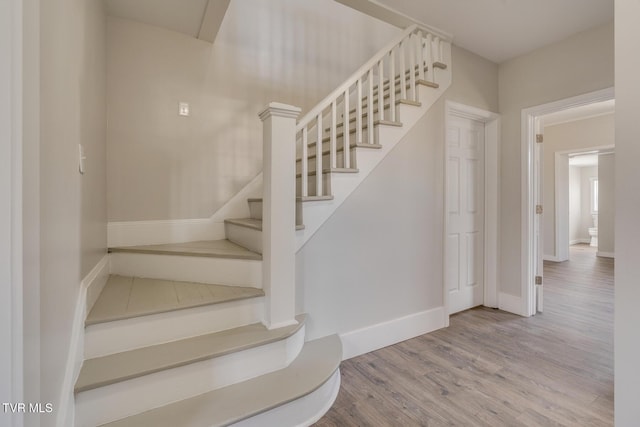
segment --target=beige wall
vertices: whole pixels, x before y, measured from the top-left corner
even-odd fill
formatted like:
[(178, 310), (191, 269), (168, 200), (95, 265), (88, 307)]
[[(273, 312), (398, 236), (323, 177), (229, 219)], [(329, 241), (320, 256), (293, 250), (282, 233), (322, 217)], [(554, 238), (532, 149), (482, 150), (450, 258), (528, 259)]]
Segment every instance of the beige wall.
[[(106, 107), (105, 96), (106, 20), (101, 1), (72, 0), (60, 1), (41, 1), (41, 75), (40, 186), (40, 274), (41, 402), (51, 402), (59, 410), (59, 402), (68, 354), (75, 308), (82, 278), (89, 272), (106, 252), (106, 224), (105, 127)], [(85, 145), (87, 158), (85, 175), (78, 173), (78, 147), (80, 143)], [(55, 414), (42, 416), (42, 426), (53, 425)]]
[(611, 146), (615, 145), (614, 114), (606, 115), (545, 127), (544, 132), (543, 184), (544, 226), (544, 255), (557, 257), (558, 253), (555, 247), (556, 215), (555, 196), (555, 156), (557, 152), (586, 149), (596, 147)]
[(569, 206), (568, 212), (569, 216), (568, 223), (569, 238), (567, 244), (578, 243), (575, 241), (579, 238), (581, 222), (582, 197), (581, 184), (582, 179), (581, 168), (572, 166), (568, 166), (569, 170)]
[(640, 371), (637, 364), (640, 359), (640, 343), (638, 329), (640, 322), (640, 287), (638, 281), (640, 270), (638, 243), (640, 239), (640, 223), (637, 216), (640, 211), (640, 169), (637, 164), (640, 157), (640, 145), (638, 141), (638, 111), (640, 111), (640, 55), (637, 54), (640, 31), (637, 20), (640, 15), (640, 2), (633, 0), (615, 0), (615, 17), (616, 23), (615, 38), (616, 120), (616, 212), (615, 251), (616, 255), (615, 268), (615, 406), (615, 424), (619, 427), (635, 426), (640, 418), (640, 406), (637, 398), (640, 387)]
[(443, 305), (443, 290), (444, 107), (446, 99), (493, 111), (497, 110), (497, 66), (465, 50), (453, 47), (453, 82), (445, 94), (418, 123), (297, 254), (297, 310), (311, 315), (307, 331), (311, 338), (334, 333), (341, 333), (416, 313)]
[[(117, 18), (110, 18), (108, 26), (108, 203), (109, 221), (129, 221), (197, 218), (208, 218), (262, 170), (262, 126), (257, 114), (268, 102), (277, 101), (299, 106), (306, 112), (401, 31), (331, 0), (314, 0), (301, 2), (297, 0), (246, 0), (231, 2), (214, 45), (182, 34)], [(178, 101), (189, 102), (191, 117), (178, 117)]]
[(615, 248), (615, 157), (614, 153), (599, 156), (598, 172), (599, 188), (599, 202), (598, 247), (598, 251), (609, 255), (614, 254)]
[(584, 239), (589, 239), (588, 229), (593, 226), (593, 219), (591, 211), (591, 180), (598, 178), (598, 166), (591, 166), (589, 167), (580, 167), (581, 175), (581, 181), (580, 183), (582, 196), (581, 197), (580, 224), (578, 233), (578, 237)]
[(501, 291), (516, 296), (521, 295), (521, 113), (522, 109), (614, 86), (613, 47), (613, 23), (578, 34), (562, 41), (500, 64), (499, 71), (499, 104), (502, 117), (501, 162), (501, 186), (500, 190), (501, 202)]

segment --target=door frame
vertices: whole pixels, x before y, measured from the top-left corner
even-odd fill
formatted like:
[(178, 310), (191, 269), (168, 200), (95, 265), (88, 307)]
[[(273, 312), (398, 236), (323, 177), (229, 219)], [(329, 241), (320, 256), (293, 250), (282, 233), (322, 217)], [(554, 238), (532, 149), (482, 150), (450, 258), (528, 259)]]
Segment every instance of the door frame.
[[(0, 58), (0, 100), (0, 191), (0, 370), (0, 397), (2, 402), (23, 402), (23, 340), (22, 297), (23, 293), (22, 232), (22, 178), (23, 80), (23, 5), (21, 0), (3, 0), (0, 7)], [(23, 426), (23, 414), (9, 415), (10, 426)]]
[(541, 162), (536, 157), (536, 125), (540, 116), (572, 108), (614, 99), (615, 95), (613, 87), (528, 108), (522, 110), (521, 119), (521, 289), (522, 301), (519, 314), (528, 317), (536, 313), (535, 274), (536, 265), (539, 261), (535, 248), (534, 234), (535, 216), (535, 190), (536, 180), (542, 179)]
[(445, 125), (443, 138), (444, 144), (443, 169), (444, 173), (443, 202), (444, 227), (443, 234), (443, 301), (445, 321), (445, 326), (449, 326), (449, 307), (446, 270), (447, 236), (449, 229), (447, 210), (447, 200), (448, 178), (447, 161), (449, 153), (446, 138), (451, 117), (456, 117), (474, 120), (484, 123), (485, 127), (484, 162), (484, 234), (483, 238), (484, 246), (484, 285), (483, 306), (498, 308), (499, 272), (499, 155), (500, 129), (500, 114), (448, 100), (445, 103)]

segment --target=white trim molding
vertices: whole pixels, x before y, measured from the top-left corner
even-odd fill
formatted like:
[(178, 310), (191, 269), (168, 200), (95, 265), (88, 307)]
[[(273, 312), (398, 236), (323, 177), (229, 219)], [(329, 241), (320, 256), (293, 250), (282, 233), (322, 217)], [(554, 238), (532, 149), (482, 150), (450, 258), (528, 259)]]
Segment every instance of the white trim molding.
[(610, 258), (615, 258), (615, 253), (613, 252), (609, 252), (597, 251), (596, 255), (599, 257)]
[[(499, 208), (500, 204), (499, 195), (499, 169), (500, 115), (496, 113), (470, 106), (447, 100), (445, 106), (446, 111), (445, 118), (445, 139), (448, 126), (449, 117), (454, 116), (479, 121), (485, 124), (485, 172), (484, 181), (485, 185), (484, 240), (484, 306), (495, 308), (499, 305), (498, 293), (499, 287)], [(446, 269), (443, 264), (443, 284), (444, 306), (448, 308), (448, 290), (446, 286)], [(447, 186), (446, 160), (448, 156), (446, 140), (444, 146), (444, 168), (445, 172), (443, 194), (446, 194)], [(446, 203), (444, 203), (444, 217), (445, 225), (443, 233), (443, 242), (447, 241), (446, 237), (448, 228), (448, 223)], [(448, 309), (445, 315), (448, 326)], [(445, 248), (444, 253), (448, 253)]]
[(569, 241), (569, 245), (584, 244), (589, 244), (590, 242), (590, 238), (577, 238), (579, 239), (574, 239)]
[[(24, 402), (25, 391), (24, 386), (23, 293), (23, 223), (22, 196), (23, 108), (23, 2), (16, 0), (0, 2), (0, 75), (0, 343), (0, 401), (5, 402)], [(22, 414), (3, 414), (2, 419), (7, 421), (8, 426), (22, 426), (24, 421)]]
[(593, 103), (614, 99), (615, 95), (614, 88), (605, 89), (528, 108), (522, 110), (521, 117), (521, 267), (521, 280), (522, 310), (523, 316), (530, 316), (535, 314), (536, 306), (534, 274), (537, 263), (537, 255), (535, 251), (534, 225), (535, 221), (535, 179), (543, 172), (538, 169), (542, 163), (536, 160), (535, 139), (535, 125), (538, 118), (543, 115)]
[(523, 306), (522, 299), (523, 298), (500, 292), (498, 297), (499, 299), (499, 309), (504, 311), (523, 316), (527, 316), (523, 310)]
[[(105, 254), (101, 259), (80, 283), (80, 288), (76, 303), (73, 320), (71, 338), (61, 393), (60, 406), (57, 411), (56, 426), (61, 427), (74, 426), (75, 410), (74, 387), (84, 360), (84, 326), (88, 311), (105, 285), (109, 274), (109, 255)], [(88, 300), (90, 293), (92, 302)]]
[(343, 347), (343, 360), (345, 360), (419, 336), (445, 327), (445, 307), (437, 307), (432, 309), (412, 314), (341, 334), (340, 335)]

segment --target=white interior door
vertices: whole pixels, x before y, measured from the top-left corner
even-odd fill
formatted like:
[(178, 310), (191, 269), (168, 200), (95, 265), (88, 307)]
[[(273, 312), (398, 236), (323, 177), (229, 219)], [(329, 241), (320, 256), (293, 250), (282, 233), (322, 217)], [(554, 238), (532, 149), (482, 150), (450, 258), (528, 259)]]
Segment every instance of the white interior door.
[(447, 138), (447, 163), (446, 167), (447, 179), (446, 201), (447, 225), (445, 259), (449, 314), (465, 310), (483, 304), (484, 300), (484, 163), (484, 123), (469, 119), (452, 116), (448, 121)]

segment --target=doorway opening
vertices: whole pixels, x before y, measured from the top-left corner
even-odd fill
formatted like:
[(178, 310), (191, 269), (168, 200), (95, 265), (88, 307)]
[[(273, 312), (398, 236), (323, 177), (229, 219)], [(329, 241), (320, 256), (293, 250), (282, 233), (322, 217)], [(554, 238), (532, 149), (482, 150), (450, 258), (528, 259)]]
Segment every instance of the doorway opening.
[[(560, 262), (569, 258), (570, 229), (569, 208), (571, 201), (569, 188), (570, 174), (569, 155), (574, 158), (587, 154), (595, 154), (598, 161), (613, 152), (613, 133), (603, 136), (589, 130), (587, 119), (595, 120), (608, 114), (612, 123), (614, 92), (612, 88), (522, 110), (522, 305), (521, 314), (528, 317), (544, 310), (543, 284), (544, 270), (543, 259)], [(606, 183), (611, 189), (603, 201), (603, 180), (596, 171), (597, 180), (587, 178), (584, 198), (586, 205), (584, 218), (591, 217), (591, 226), (582, 231), (583, 224), (579, 226), (585, 242), (595, 230), (599, 242), (601, 236), (602, 212), (591, 209), (589, 203), (593, 203), (592, 188), (597, 189), (598, 207), (605, 205), (610, 216), (610, 233), (613, 238), (613, 155), (604, 162), (611, 170)], [(556, 187), (556, 177), (563, 184)], [(566, 133), (573, 128), (573, 137)], [(578, 175), (574, 171), (574, 182)], [(588, 218), (583, 223), (588, 225)], [(585, 145), (586, 140), (592, 141)]]

